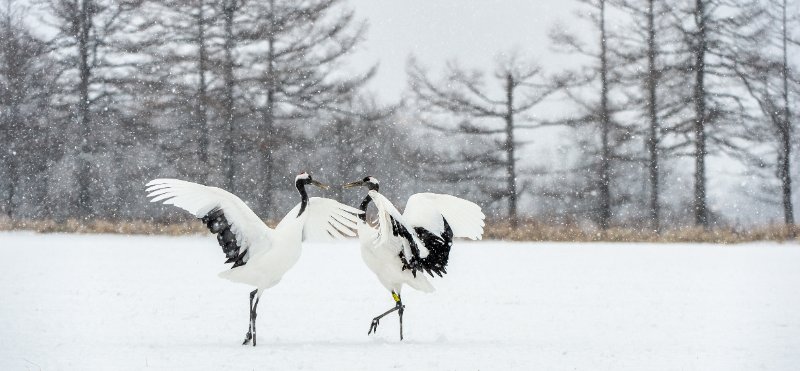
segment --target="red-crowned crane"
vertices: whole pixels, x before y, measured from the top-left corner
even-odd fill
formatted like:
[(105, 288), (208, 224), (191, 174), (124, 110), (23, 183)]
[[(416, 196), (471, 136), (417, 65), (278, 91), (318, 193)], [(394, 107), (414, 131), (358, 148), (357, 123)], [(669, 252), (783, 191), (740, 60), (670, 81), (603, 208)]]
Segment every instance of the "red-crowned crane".
[(217, 240), (232, 267), (218, 274), (221, 278), (257, 287), (250, 294), (250, 313), (249, 326), (243, 345), (248, 344), (252, 339), (252, 345), (256, 346), (256, 309), (263, 291), (277, 284), (283, 276), (299, 259), (301, 251), (301, 242), (308, 238), (339, 238), (345, 236), (355, 236), (353, 229), (357, 228), (359, 210), (327, 198), (308, 197), (305, 186), (310, 184), (325, 189), (329, 187), (313, 179), (310, 174), (303, 172), (295, 178), (295, 185), (301, 197), (301, 202), (285, 216), (274, 229), (270, 228), (238, 197), (222, 189), (175, 179), (157, 179), (148, 183), (146, 191), (152, 202), (162, 202), (184, 209), (203, 221), (211, 232), (217, 235)]
[[(403, 315), (405, 307), (401, 300), (401, 291), (404, 284), (424, 292), (433, 292), (434, 288), (425, 276), (425, 272), (432, 276), (445, 274), (453, 237), (462, 237), (481, 240), (485, 217), (479, 206), (467, 200), (444, 194), (424, 193), (414, 194), (408, 199), (404, 213), (400, 213), (389, 200), (379, 193), (379, 183), (374, 177), (368, 176), (361, 180), (345, 184), (345, 188), (364, 186), (369, 192), (359, 207), (362, 212), (359, 216), (361, 220), (357, 228), (361, 247), (362, 258), (368, 267), (391, 294), (395, 302), (395, 306), (372, 320), (368, 334), (376, 332), (380, 319), (394, 311), (398, 312), (400, 324), (400, 339), (403, 340)], [(366, 211), (370, 202), (374, 203), (377, 209), (377, 229), (366, 223)]]

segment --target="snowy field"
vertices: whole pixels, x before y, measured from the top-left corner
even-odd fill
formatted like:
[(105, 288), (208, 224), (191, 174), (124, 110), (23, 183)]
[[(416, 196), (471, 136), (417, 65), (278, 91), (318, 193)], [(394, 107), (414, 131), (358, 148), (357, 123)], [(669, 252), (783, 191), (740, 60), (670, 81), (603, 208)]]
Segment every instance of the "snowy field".
[(259, 306), (258, 347), (240, 345), (247, 328), (249, 287), (218, 279), (215, 274), (223, 269), (221, 252), (212, 236), (174, 237), (49, 235), (19, 232), (0, 235), (0, 370), (380, 370), (384, 369), (457, 370), (800, 370), (800, 245), (764, 243), (737, 246), (456, 242), (447, 276), (434, 282), (438, 290), (433, 295), (404, 290), (406, 341), (399, 342), (396, 315), (383, 319), (377, 335), (366, 336), (371, 318), (394, 305), (392, 299), (362, 263), (355, 240), (336, 244), (306, 244), (299, 264), (277, 286), (265, 294)]

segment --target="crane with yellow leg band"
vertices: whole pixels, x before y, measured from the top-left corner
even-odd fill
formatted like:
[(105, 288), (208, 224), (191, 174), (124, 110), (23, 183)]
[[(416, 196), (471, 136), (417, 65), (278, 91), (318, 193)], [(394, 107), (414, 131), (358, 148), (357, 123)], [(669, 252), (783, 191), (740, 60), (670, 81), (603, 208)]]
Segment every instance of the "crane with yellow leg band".
[[(403, 340), (403, 315), (405, 307), (401, 299), (401, 291), (404, 284), (424, 292), (433, 292), (434, 288), (428, 280), (425, 273), (432, 277), (445, 275), (454, 236), (476, 240), (482, 237), (485, 217), (479, 206), (471, 202), (451, 195), (428, 193), (414, 194), (408, 199), (404, 213), (400, 213), (379, 191), (379, 181), (373, 177), (367, 176), (361, 180), (345, 184), (344, 188), (366, 187), (368, 191), (360, 206), (362, 213), (358, 215), (361, 221), (357, 228), (364, 262), (391, 294), (396, 306), (372, 319), (368, 334), (372, 334), (376, 332), (381, 319), (393, 312), (398, 312), (400, 324), (400, 339)], [(377, 207), (377, 222), (375, 228), (366, 222), (366, 209), (371, 202)]]

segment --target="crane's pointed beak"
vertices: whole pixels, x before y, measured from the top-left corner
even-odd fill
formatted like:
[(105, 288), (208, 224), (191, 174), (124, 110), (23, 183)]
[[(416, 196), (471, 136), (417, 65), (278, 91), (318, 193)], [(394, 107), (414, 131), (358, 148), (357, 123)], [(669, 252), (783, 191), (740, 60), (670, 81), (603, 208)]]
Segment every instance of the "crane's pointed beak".
[(347, 189), (356, 187), (363, 186), (364, 184), (363, 180), (358, 180), (360, 181), (357, 181), (345, 184), (342, 187)]
[(315, 180), (312, 180), (311, 183), (312, 184), (318, 187), (326, 190), (330, 188), (329, 186), (319, 182)]

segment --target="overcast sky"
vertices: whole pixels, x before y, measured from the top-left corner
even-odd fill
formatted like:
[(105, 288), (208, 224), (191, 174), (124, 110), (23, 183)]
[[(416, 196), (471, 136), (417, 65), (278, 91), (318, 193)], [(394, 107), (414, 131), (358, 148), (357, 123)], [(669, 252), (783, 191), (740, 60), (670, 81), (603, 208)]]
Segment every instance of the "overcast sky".
[(561, 0), (498, 0), (467, 1), (461, 0), (408, 0), (398, 1), (376, 0), (350, 0), (349, 4), (355, 11), (358, 17), (367, 21), (369, 25), (366, 42), (361, 46), (353, 61), (357, 66), (366, 66), (376, 62), (380, 63), (378, 74), (369, 87), (383, 98), (392, 99), (399, 97), (406, 84), (405, 65), (408, 56), (413, 54), (426, 66), (433, 71), (440, 71), (448, 59), (457, 59), (465, 66), (492, 69), (494, 58), (501, 53), (517, 48), (525, 55), (533, 57), (546, 67), (554, 67), (563, 56), (549, 50), (548, 31), (556, 19), (567, 20), (572, 18), (573, 2)]

